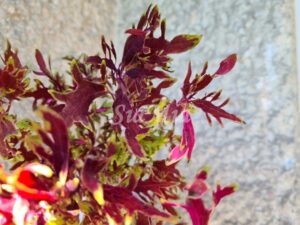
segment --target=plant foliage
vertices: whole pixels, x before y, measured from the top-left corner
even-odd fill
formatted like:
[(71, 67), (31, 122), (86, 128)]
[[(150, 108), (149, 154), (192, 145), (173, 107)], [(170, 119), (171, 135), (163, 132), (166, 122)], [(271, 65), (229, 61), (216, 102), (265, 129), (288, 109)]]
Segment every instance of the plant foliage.
[[(190, 113), (198, 108), (203, 112), (210, 124), (213, 118), (222, 125), (224, 119), (240, 123), (245, 123), (238, 117), (223, 109), (229, 100), (218, 103), (221, 95), (220, 91), (205, 93), (204, 89), (214, 80), (228, 73), (235, 65), (237, 58), (235, 54), (229, 56), (221, 62), (219, 67), (214, 74), (207, 74), (208, 63), (205, 63), (201, 73), (193, 74), (190, 62), (181, 89), (182, 95), (180, 99), (171, 99), (163, 94), (163, 90), (171, 87), (177, 81), (172, 75), (170, 64), (173, 54), (183, 53), (198, 45), (202, 36), (182, 34), (168, 40), (166, 36), (166, 20), (162, 20), (157, 6), (149, 6), (136, 25), (126, 31), (128, 35), (121, 59), (117, 60), (116, 51), (112, 42), (107, 42), (103, 36), (101, 42), (102, 53), (90, 56), (65, 57), (71, 67), (67, 74), (53, 73), (50, 60), (46, 60), (38, 49), (35, 54), (38, 69), (32, 70), (23, 64), (9, 42), (1, 59), (3, 63), (0, 69), (0, 154), (10, 168), (0, 167), (0, 225), (49, 224), (101, 224), (116, 225), (120, 224), (159, 225), (166, 223), (183, 224), (177, 210), (181, 207), (190, 215), (193, 225), (207, 225), (214, 209), (224, 197), (236, 191), (234, 185), (222, 187), (218, 185), (212, 191), (206, 181), (207, 171), (202, 169), (196, 176), (193, 184), (187, 184), (177, 167), (177, 163), (186, 157), (188, 161), (193, 160), (193, 153), (195, 142), (195, 133)], [(37, 114), (36, 120), (20, 120), (10, 112), (11, 105), (17, 101), (32, 101), (32, 108)], [(174, 134), (175, 119), (183, 114), (183, 128), (181, 134)], [(212, 194), (212, 206), (208, 207), (204, 202), (203, 196)], [(167, 158), (157, 161), (155, 157), (159, 151), (167, 153)], [(182, 202), (180, 197), (186, 192), (186, 201)], [(66, 76), (71, 76), (72, 82), (65, 82)]]

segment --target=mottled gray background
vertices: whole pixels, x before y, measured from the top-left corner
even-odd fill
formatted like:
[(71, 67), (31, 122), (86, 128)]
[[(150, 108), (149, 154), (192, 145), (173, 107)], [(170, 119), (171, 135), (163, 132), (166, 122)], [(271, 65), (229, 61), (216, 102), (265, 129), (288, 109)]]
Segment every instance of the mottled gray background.
[[(194, 71), (199, 71), (206, 60), (210, 62), (210, 71), (215, 71), (219, 61), (228, 55), (235, 52), (239, 54), (239, 62), (233, 72), (214, 83), (212, 88), (223, 88), (223, 96), (232, 96), (232, 103), (226, 108), (248, 121), (246, 126), (225, 122), (225, 129), (216, 124), (210, 129), (201, 113), (193, 115), (194, 124), (197, 129), (197, 144), (193, 160), (190, 166), (182, 165), (185, 174), (191, 177), (202, 165), (209, 165), (211, 169), (211, 182), (238, 183), (240, 188), (236, 194), (224, 200), (216, 212), (211, 224), (262, 225), (298, 225), (300, 210), (299, 161), (298, 142), (298, 99), (296, 61), (296, 49), (294, 9), (294, 0), (167, 0), (155, 1), (159, 5), (162, 15), (167, 18), (167, 33), (169, 37), (181, 33), (202, 33), (204, 37), (200, 45), (192, 51), (176, 58), (173, 64), (179, 83), (169, 95), (175, 98), (179, 95), (178, 89), (185, 74), (187, 63), (191, 59)], [(45, 53), (51, 55), (58, 70), (62, 69), (58, 59), (68, 54), (76, 54), (80, 52), (93, 53), (99, 51), (99, 41), (102, 34), (114, 41), (120, 53), (125, 37), (124, 30), (137, 20), (150, 2), (145, 0), (114, 0), (110, 1), (100, 0), (31, 1), (11, 0), (0, 0), (0, 37), (1, 49), (4, 49), (5, 39), (9, 38), (14, 46), (20, 49), (20, 55), (32, 64), (35, 48), (39, 48)], [(21, 114), (27, 114), (21, 104), (16, 110)]]

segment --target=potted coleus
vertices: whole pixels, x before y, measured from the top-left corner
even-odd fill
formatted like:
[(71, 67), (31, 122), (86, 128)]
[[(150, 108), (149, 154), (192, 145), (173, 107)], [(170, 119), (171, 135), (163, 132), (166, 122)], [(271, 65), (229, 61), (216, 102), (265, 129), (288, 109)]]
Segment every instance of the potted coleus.
[[(193, 184), (187, 184), (177, 168), (177, 163), (181, 160), (191, 160), (195, 142), (195, 134), (190, 112), (200, 108), (210, 124), (213, 118), (222, 125), (222, 118), (244, 124), (241, 119), (223, 109), (229, 100), (217, 103), (221, 95), (220, 91), (203, 94), (203, 90), (214, 80), (229, 72), (234, 67), (237, 58), (235, 54), (229, 56), (221, 62), (219, 67), (214, 74), (207, 74), (207, 62), (199, 74), (193, 74), (190, 63), (181, 89), (182, 95), (180, 99), (171, 99), (161, 93), (163, 89), (171, 88), (176, 80), (171, 74), (170, 61), (171, 55), (185, 52), (196, 46), (201, 41), (201, 35), (179, 35), (170, 40), (165, 37), (166, 21), (162, 20), (157, 6), (150, 6), (136, 25), (126, 31), (128, 37), (125, 44), (122, 58), (118, 62), (113, 42), (107, 43), (103, 36), (101, 43), (102, 53), (92, 56), (82, 55), (77, 58), (69, 56), (65, 58), (70, 66), (69, 74), (61, 74), (52, 72), (50, 60), (46, 62), (40, 51), (36, 50), (36, 59), (39, 70), (32, 70), (23, 64), (9, 43), (2, 57), (3, 64), (0, 69), (0, 153), (6, 166), (0, 167), (0, 224), (73, 224), (136, 224), (140, 225), (173, 223), (184, 224), (177, 212), (177, 208), (183, 208), (189, 215), (193, 225), (207, 225), (214, 209), (219, 203), (221, 199), (235, 191), (235, 185), (222, 187), (218, 185), (212, 191), (206, 181), (207, 172), (204, 168), (196, 174)], [(21, 101), (30, 101), (37, 115), (36, 120), (20, 119), (10, 113), (11, 106)], [(183, 116), (182, 134), (174, 134), (175, 118)], [(154, 156), (160, 151), (168, 152), (168, 157), (157, 161)], [(204, 203), (203, 196), (212, 193), (212, 203), (209, 207)], [(65, 81), (66, 75), (72, 77), (72, 83)], [(183, 202), (179, 197), (184, 193), (188, 195)], [(156, 30), (160, 30), (159, 36), (153, 35)]]

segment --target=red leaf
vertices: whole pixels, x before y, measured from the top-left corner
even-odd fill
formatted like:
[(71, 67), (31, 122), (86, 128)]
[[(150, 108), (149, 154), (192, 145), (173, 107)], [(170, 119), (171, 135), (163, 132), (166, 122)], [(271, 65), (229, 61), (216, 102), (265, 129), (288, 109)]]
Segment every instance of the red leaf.
[(182, 208), (186, 210), (189, 214), (193, 225), (208, 225), (209, 220), (212, 210), (210, 209), (206, 209), (206, 208), (202, 200), (203, 199), (195, 198), (197, 199), (189, 198), (188, 198), (186, 202), (186, 204), (182, 204), (169, 202), (164, 203), (164, 205), (181, 207)]
[(146, 32), (142, 30), (138, 29), (129, 29), (124, 32), (132, 35), (134, 35), (144, 37), (146, 34)]
[(28, 68), (22, 66), (16, 51), (12, 51), (10, 43), (8, 41), (7, 46), (7, 48), (4, 53), (4, 59), (1, 57), (3, 60), (4, 64), (4, 68), (0, 68), (0, 88), (1, 98), (5, 98), (9, 100), (10, 102), (14, 100), (18, 100), (25, 92), (28, 85), (29, 84), (28, 79), (24, 79), (28, 71)]
[(233, 54), (229, 56), (221, 62), (219, 67), (217, 71), (214, 73), (217, 75), (223, 75), (231, 71), (235, 64), (237, 60), (237, 55), (235, 54)]
[(71, 70), (73, 78), (77, 85), (74, 91), (66, 93), (60, 93), (56, 91), (52, 91), (51, 94), (58, 100), (65, 102), (65, 106), (60, 113), (62, 117), (63, 117), (68, 127), (73, 123), (71, 122), (77, 121), (87, 123), (88, 112), (90, 104), (94, 101), (94, 99), (106, 93), (105, 87), (102, 84), (87, 80), (86, 78), (83, 78), (81, 73), (77, 64), (73, 64)]
[(158, 51), (164, 50), (168, 45), (168, 41), (165, 40), (165, 39), (150, 37), (152, 38), (149, 38), (145, 39), (145, 46), (149, 47), (153, 52)]
[(52, 175), (52, 170), (48, 167), (44, 165), (36, 163), (32, 163), (21, 169), (19, 173), (17, 173), (17, 177), (15, 185), (18, 195), (27, 200), (41, 201), (43, 200), (52, 203), (56, 201), (56, 198), (53, 192), (49, 191), (47, 186), (46, 183), (39, 178), (38, 175), (41, 175), (50, 178)]
[(176, 79), (168, 78), (170, 79), (167, 79), (163, 81), (160, 83), (159, 84), (157, 87), (158, 91), (159, 90), (171, 87), (176, 81)]
[(102, 49), (104, 53), (105, 56), (106, 54), (106, 49), (107, 45), (105, 39), (106, 38), (102, 35), (101, 39), (101, 43)]
[(144, 153), (141, 146), (138, 141), (137, 142), (136, 136), (130, 129), (126, 129), (125, 133), (126, 139), (126, 140), (132, 151), (137, 157), (144, 157)]
[(135, 56), (137, 54), (142, 51), (144, 43), (144, 38), (140, 36), (132, 35), (130, 35), (127, 39), (124, 48), (122, 62), (124, 66), (125, 66), (131, 62)]
[(133, 214), (134, 212), (138, 212), (150, 217), (169, 218), (170, 216), (169, 214), (162, 212), (150, 205), (149, 205), (136, 197), (135, 197), (131, 191), (124, 187), (120, 187), (107, 185), (104, 185), (105, 200), (114, 204), (119, 205), (127, 210), (129, 214)]
[(210, 188), (206, 181), (207, 177), (207, 170), (202, 170), (196, 177), (194, 181), (191, 186), (184, 188), (189, 191), (188, 195), (189, 197), (194, 198), (200, 198), (205, 194), (206, 194), (209, 189), (210, 191)]
[(208, 67), (208, 62), (206, 61), (204, 65), (201, 73), (200, 74), (201, 76), (205, 75)]
[(207, 179), (207, 173), (208, 169), (203, 169), (205, 170), (201, 170), (196, 176), (196, 179), (200, 179), (205, 180)]
[(191, 63), (190, 61), (188, 65), (188, 70), (186, 75), (182, 89), (183, 95), (184, 97), (187, 96), (190, 90), (190, 79), (192, 74)]
[(202, 35), (190, 35), (182, 34), (184, 35), (179, 35), (172, 39), (165, 49), (165, 54), (168, 54), (181, 53), (191, 49), (198, 45), (201, 39), (202, 39)]
[(213, 96), (210, 101), (212, 102), (218, 100), (221, 95), (222, 91), (223, 90), (220, 90), (216, 92)]
[(145, 72), (147, 76), (154, 79), (155, 78), (162, 79), (166, 79), (170, 77), (169, 75), (162, 71), (150, 70), (152, 71), (147, 71)]
[[(153, 200), (155, 196), (159, 198), (165, 198), (163, 199), (169, 198), (172, 194), (173, 193), (169, 193), (171, 188), (173, 188), (177, 186), (178, 184), (178, 182), (170, 180), (161, 180), (159, 179), (154, 175), (145, 180), (141, 179), (138, 182), (134, 190), (134, 191), (138, 193), (142, 193), (150, 199)], [(149, 194), (149, 192), (150, 191), (153, 193)]]
[(163, 19), (161, 23), (161, 38), (164, 39), (165, 39), (166, 25), (166, 19)]
[(172, 164), (178, 161), (182, 158), (187, 154), (188, 161), (189, 159), (190, 161), (195, 142), (195, 134), (191, 118), (188, 112), (184, 112), (184, 122), (182, 134), (181, 144), (180, 146), (176, 146), (170, 153), (169, 156), (169, 160), (168, 164)]
[(205, 88), (210, 84), (213, 79), (212, 76), (208, 75), (205, 75), (201, 76), (195, 85), (195, 86), (193, 90), (193, 92), (197, 92)]
[(36, 131), (40, 137), (43, 143), (36, 142), (36, 140), (28, 138), (26, 144), (31, 148), (41, 157), (50, 163), (53, 167), (56, 173), (60, 177), (60, 181), (63, 185), (66, 181), (68, 172), (69, 162), (69, 146), (68, 133), (67, 128), (62, 117), (55, 112), (49, 109), (42, 108), (37, 112), (43, 120), (45, 124), (43, 128), (36, 128)]
[(172, 121), (174, 121), (177, 117), (182, 111), (182, 107), (181, 105), (176, 103), (176, 100), (173, 100), (165, 109), (164, 113), (167, 120)]
[(175, 146), (170, 153), (168, 159), (169, 157), (169, 160), (167, 164), (170, 165), (177, 162), (183, 158), (187, 153), (189, 148), (185, 147), (181, 149), (181, 147), (179, 146)]
[(12, 58), (14, 63), (14, 66), (21, 69), (22, 65), (19, 58), (17, 53), (18, 53), (17, 51), (13, 51), (11, 47), (11, 45), (9, 41), (7, 41), (7, 44), (6, 49), (4, 53), (4, 62), (7, 66), (7, 62), (8, 63), (10, 58)]
[(145, 24), (147, 19), (147, 15), (145, 14), (143, 14), (140, 18), (139, 23), (138, 21), (137, 29), (143, 29), (143, 28)]
[(3, 157), (7, 157), (9, 154), (9, 150), (6, 145), (5, 142), (5, 140), (6, 136), (15, 132), (15, 128), (12, 122), (4, 113), (3, 115), (0, 111), (0, 155)]
[(227, 186), (223, 188), (222, 189), (220, 185), (217, 185), (217, 187), (216, 192), (215, 190), (213, 194), (214, 202), (215, 206), (218, 205), (221, 200), (225, 197), (235, 192), (237, 188), (235, 185), (229, 186)]
[(127, 71), (126, 70), (126, 75), (133, 79), (140, 77), (145, 76), (145, 72), (146, 72), (144, 69), (140, 68), (135, 68), (131, 69)]
[(50, 75), (51, 77), (51, 72), (48, 70), (44, 59), (41, 53), (37, 48), (35, 52), (35, 57), (39, 66), (40, 70), (44, 73), (43, 74), (48, 76)]
[(218, 122), (222, 125), (223, 125), (221, 118), (223, 118), (237, 122), (243, 124), (245, 124), (245, 122), (238, 117), (225, 111), (221, 108), (212, 104), (211, 102), (201, 99), (196, 99), (198, 100), (193, 100), (192, 103), (196, 106), (202, 109), (205, 113), (210, 114), (217, 119)]
[(101, 170), (103, 169), (106, 164), (106, 160), (104, 159), (97, 159), (90, 157), (88, 157), (85, 162), (81, 174), (81, 179), (83, 184), (93, 195), (95, 199), (98, 203), (99, 205), (103, 205), (104, 203), (104, 197), (103, 188), (102, 184), (98, 181), (97, 177), (97, 173)]
[(87, 57), (86, 62), (86, 63), (96, 65), (101, 66), (101, 64), (105, 63), (105, 65), (109, 68), (114, 71), (118, 70), (117, 69), (115, 66), (115, 65), (111, 59), (105, 58), (101, 58), (100, 56), (96, 55), (95, 56), (91, 56)]

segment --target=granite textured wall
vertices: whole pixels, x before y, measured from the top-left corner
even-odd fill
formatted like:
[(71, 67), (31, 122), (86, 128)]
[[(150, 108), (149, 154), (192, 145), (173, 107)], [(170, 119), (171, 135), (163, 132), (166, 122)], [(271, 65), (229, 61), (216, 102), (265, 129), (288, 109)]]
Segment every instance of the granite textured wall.
[[(299, 183), (298, 148), (299, 144), (297, 83), (294, 20), (294, 0), (288, 0), (173, 0), (158, 0), (153, 2), (159, 5), (162, 15), (167, 18), (167, 33), (169, 37), (181, 33), (202, 33), (204, 37), (200, 45), (189, 53), (176, 57), (173, 66), (178, 82), (177, 86), (168, 94), (174, 98), (179, 97), (178, 89), (185, 74), (187, 63), (191, 59), (194, 70), (199, 71), (206, 60), (210, 62), (209, 71), (214, 71), (221, 59), (234, 52), (239, 54), (239, 62), (233, 72), (214, 83), (211, 88), (217, 89), (222, 88), (224, 96), (232, 96), (232, 103), (226, 108), (246, 119), (247, 125), (242, 126), (225, 121), (225, 129), (216, 124), (210, 129), (201, 113), (192, 116), (197, 132), (197, 145), (191, 165), (187, 166), (183, 163), (182, 168), (185, 174), (192, 178), (193, 174), (204, 165), (211, 166), (211, 183), (218, 181), (225, 183), (237, 182), (240, 188), (236, 194), (222, 202), (213, 219), (211, 224), (262, 225), (298, 225), (300, 210)], [(8, 37), (14, 45), (20, 48), (20, 52), (29, 62), (33, 61), (34, 48), (39, 48), (53, 57), (54, 61), (65, 55), (82, 51), (93, 53), (102, 33), (115, 42), (120, 53), (125, 37), (123, 31), (137, 20), (150, 1), (140, 0), (86, 1), (82, 0), (50, 1), (0, 0), (0, 44)], [(20, 106), (20, 112), (25, 109)]]

